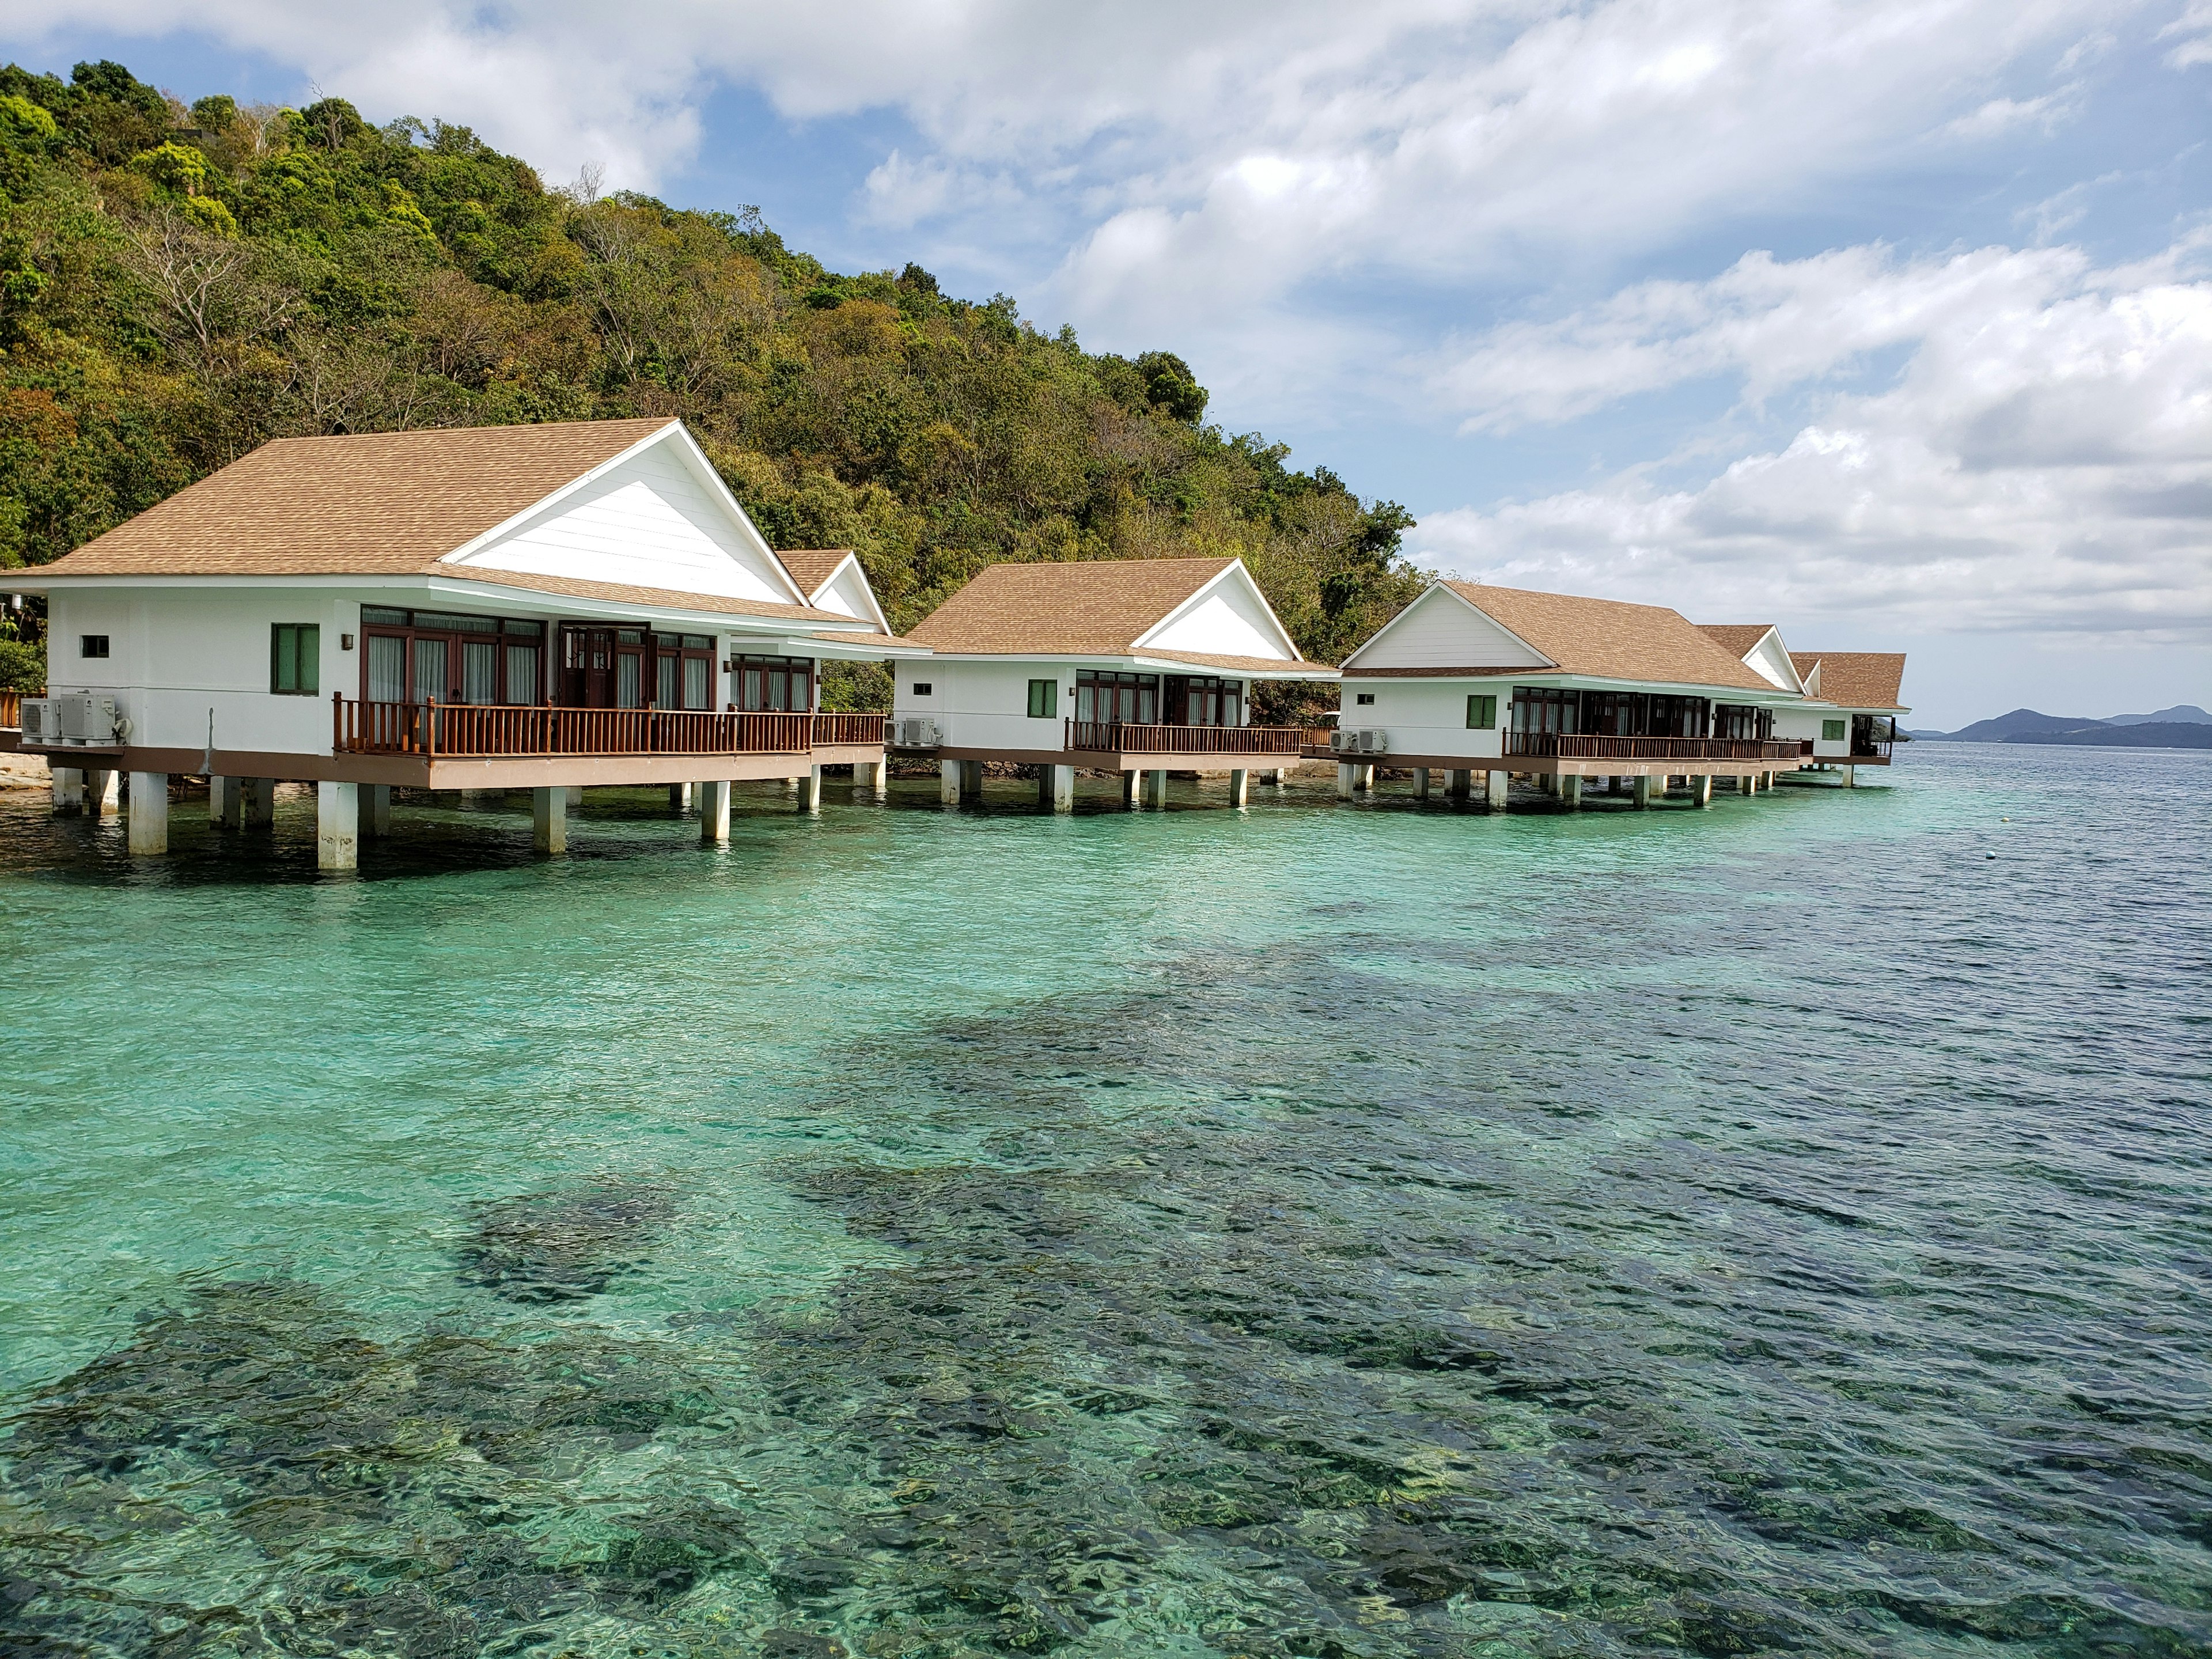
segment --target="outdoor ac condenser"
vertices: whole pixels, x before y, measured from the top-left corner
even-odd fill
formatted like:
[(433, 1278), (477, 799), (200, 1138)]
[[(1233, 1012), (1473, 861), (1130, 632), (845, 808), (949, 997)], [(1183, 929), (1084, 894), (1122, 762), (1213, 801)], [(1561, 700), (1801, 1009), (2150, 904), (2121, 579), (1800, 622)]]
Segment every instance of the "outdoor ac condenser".
[(940, 740), (936, 724), (933, 720), (918, 717), (905, 717), (893, 722), (893, 747), (908, 749), (939, 747)]
[(72, 694), (49, 700), (58, 718), (58, 738), (63, 743), (91, 746), (110, 746), (119, 741), (118, 711), (113, 696), (96, 694)]
[(21, 705), (21, 740), (27, 744), (52, 743), (58, 738), (59, 727), (55, 699), (24, 699)]
[(1333, 734), (1332, 747), (1336, 753), (1369, 755), (1387, 753), (1387, 732), (1374, 729), (1344, 730), (1340, 728)]

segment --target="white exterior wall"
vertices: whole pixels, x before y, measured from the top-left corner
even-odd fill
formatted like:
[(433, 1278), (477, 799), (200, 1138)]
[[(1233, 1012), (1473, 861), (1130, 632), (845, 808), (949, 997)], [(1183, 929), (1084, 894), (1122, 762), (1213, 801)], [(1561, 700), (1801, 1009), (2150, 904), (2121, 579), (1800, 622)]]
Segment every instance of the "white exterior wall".
[[(1815, 759), (1845, 759), (1849, 758), (1851, 711), (1832, 708), (1810, 708), (1800, 706), (1775, 708), (1772, 726), (1777, 738), (1814, 739)], [(1825, 721), (1841, 720), (1844, 734), (1840, 739), (1826, 739), (1821, 734)]]
[(781, 603), (796, 603), (772, 556), (741, 514), (698, 479), (673, 443), (665, 441), (636, 454), (486, 544), (448, 562), (459, 573), (471, 566), (595, 581)]
[(1799, 680), (1778, 632), (1770, 631), (1744, 659), (1745, 665), (1778, 690), (1795, 692), (1801, 689)]
[[(941, 740), (947, 746), (999, 749), (1061, 750), (1065, 738), (1065, 720), (1073, 715), (1077, 668), (1073, 663), (1014, 657), (990, 662), (941, 659), (894, 663), (894, 718), (922, 717), (936, 720)], [(1049, 719), (1030, 719), (1026, 714), (1029, 681), (1054, 677), (1059, 688), (1056, 713)], [(914, 694), (915, 684), (929, 684), (933, 693), (925, 698)]]
[[(1340, 727), (1347, 730), (1380, 730), (1387, 733), (1388, 753), (1463, 757), (1470, 761), (1495, 759), (1502, 756), (1502, 730), (1508, 718), (1513, 684), (1510, 680), (1444, 678), (1380, 680), (1349, 678), (1343, 682)], [(1476, 692), (1496, 696), (1495, 726), (1474, 731), (1466, 726), (1467, 698)], [(1373, 705), (1360, 705), (1358, 697), (1372, 695)]]
[[(112, 694), (131, 723), (132, 745), (203, 748), (214, 713), (216, 747), (234, 750), (328, 754), (331, 747), (331, 691), (357, 696), (360, 656), (340, 649), (342, 634), (359, 635), (359, 604), (340, 594), (307, 590), (149, 588), (53, 592), (50, 600), (49, 690)], [(273, 695), (270, 687), (271, 626), (277, 623), (313, 623), (320, 626), (319, 692), (314, 695)], [(107, 634), (112, 654), (104, 660), (79, 656), (82, 635)]]

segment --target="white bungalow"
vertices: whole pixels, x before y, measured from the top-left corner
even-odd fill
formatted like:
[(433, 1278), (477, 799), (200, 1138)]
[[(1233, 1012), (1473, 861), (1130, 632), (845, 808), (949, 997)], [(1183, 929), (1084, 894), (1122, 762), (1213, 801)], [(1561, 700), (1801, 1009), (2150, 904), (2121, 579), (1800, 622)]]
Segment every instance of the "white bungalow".
[(1804, 701), (1775, 712), (1776, 736), (1798, 739), (1807, 757), (1823, 767), (1840, 767), (1846, 787), (1855, 783), (1857, 765), (1889, 765), (1897, 716), (1911, 711), (1899, 702), (1905, 658), (1903, 653), (1790, 653), (1773, 624), (1703, 624), (1700, 629), (1778, 690), (1796, 692)]
[(894, 746), (938, 758), (947, 804), (980, 795), (983, 763), (995, 762), (1039, 768), (1040, 803), (1071, 811), (1077, 769), (1121, 773), (1125, 796), (1164, 805), (1169, 769), (1228, 770), (1233, 800), (1243, 805), (1250, 769), (1279, 771), (1297, 763), (1304, 734), (1299, 728), (1254, 726), (1250, 720), (1253, 684), (1267, 680), (1334, 681), (1334, 668), (1304, 660), (1240, 558), (999, 564), (988, 568), (910, 632), (933, 653), (927, 661), (895, 663)]
[(570, 789), (587, 785), (702, 784), (705, 836), (727, 837), (730, 781), (799, 777), (803, 805), (817, 805), (822, 766), (850, 763), (875, 787), (883, 782), (882, 717), (818, 714), (819, 661), (927, 655), (894, 638), (850, 556), (799, 577), (769, 549), (680, 422), (629, 420), (276, 441), (19, 582), (49, 599), (49, 696), (25, 708), (21, 747), (46, 754), (63, 791), (87, 774), (130, 772), (132, 849), (165, 850), (168, 776), (206, 774), (219, 821), (265, 820), (275, 780), (317, 782), (321, 864), (350, 868), (359, 832), (388, 828), (391, 787), (532, 791), (539, 846), (562, 848)]
[(1641, 806), (1677, 775), (1686, 780), (1694, 799), (1708, 800), (1715, 776), (1736, 778), (1746, 793), (1801, 762), (1801, 744), (1775, 732), (1777, 713), (1803, 700), (1799, 688), (1778, 684), (1676, 612), (1665, 608), (1437, 580), (1346, 659), (1343, 668), (1343, 708), (1334, 742), (1342, 794), (1364, 786), (1376, 761), (1413, 769), (1423, 793), (1433, 770), (1446, 771), (1453, 794), (1468, 794), (1474, 773), (1487, 775), (1482, 796), (1492, 808), (1504, 805), (1509, 775), (1528, 775), (1574, 805), (1592, 775), (1620, 781)]

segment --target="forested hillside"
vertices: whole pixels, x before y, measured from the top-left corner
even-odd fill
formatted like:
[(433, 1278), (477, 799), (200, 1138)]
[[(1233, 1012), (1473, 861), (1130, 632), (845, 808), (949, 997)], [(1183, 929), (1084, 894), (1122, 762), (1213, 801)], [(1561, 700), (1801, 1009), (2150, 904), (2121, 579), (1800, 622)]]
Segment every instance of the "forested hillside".
[(647, 197), (545, 187), (530, 167), (459, 127), (406, 118), (377, 129), (336, 97), (295, 112), (208, 95), (186, 106), (111, 63), (79, 65), (68, 82), (10, 66), (0, 72), (0, 567), (46, 562), (275, 435), (665, 414), (684, 417), (773, 544), (855, 547), (902, 629), (990, 562), (1237, 553), (1245, 556), (1306, 653), (1334, 661), (1410, 597), (1419, 581), (1399, 552), (1409, 518), (1393, 502), (1364, 502), (1327, 470), (1291, 471), (1284, 447), (1204, 423), (1207, 394), (1174, 354), (1098, 355), (1024, 323), (1006, 295), (980, 304), (948, 297), (921, 268), (840, 276), (787, 246), (755, 213), (680, 212)]

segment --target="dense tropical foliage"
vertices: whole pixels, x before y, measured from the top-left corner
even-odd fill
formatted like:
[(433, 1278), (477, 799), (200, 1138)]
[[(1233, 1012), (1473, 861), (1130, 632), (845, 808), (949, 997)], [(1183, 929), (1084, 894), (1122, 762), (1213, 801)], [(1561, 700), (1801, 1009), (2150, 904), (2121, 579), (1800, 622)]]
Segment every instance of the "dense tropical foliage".
[(1399, 550), (1411, 519), (1393, 502), (1364, 502), (1328, 470), (1291, 471), (1285, 447), (1204, 423), (1207, 393), (1176, 356), (1096, 354), (1024, 323), (1006, 295), (980, 304), (948, 297), (921, 268), (841, 276), (787, 245), (757, 214), (684, 212), (641, 195), (545, 188), (532, 169), (460, 127), (405, 118), (377, 129), (336, 97), (294, 111), (207, 96), (186, 107), (108, 62), (58, 77), (0, 70), (0, 568), (46, 562), (275, 435), (647, 415), (684, 416), (774, 544), (857, 547), (896, 626), (906, 628), (990, 562), (1241, 553), (1308, 654), (1333, 661), (1402, 604), (1419, 582)]

